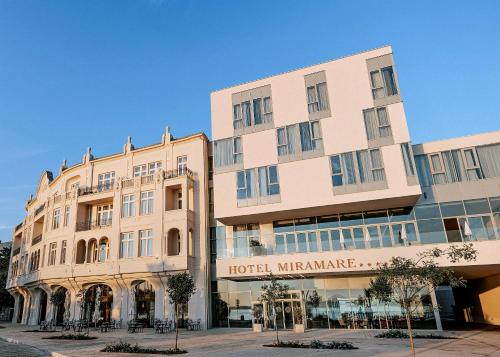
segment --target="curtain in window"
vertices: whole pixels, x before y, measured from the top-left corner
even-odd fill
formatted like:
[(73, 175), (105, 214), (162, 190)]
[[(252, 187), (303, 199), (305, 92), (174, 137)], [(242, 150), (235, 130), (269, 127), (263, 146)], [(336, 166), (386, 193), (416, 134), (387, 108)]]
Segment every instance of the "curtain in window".
[(237, 164), (241, 164), (243, 161), (243, 155), (242, 150), (241, 137), (235, 137), (234, 140), (234, 163)]
[(245, 199), (246, 197), (246, 188), (245, 175), (245, 171), (238, 171), (237, 174), (237, 199)]
[(268, 196), (269, 194), (268, 185), (268, 181), (267, 168), (265, 167), (259, 167), (258, 169), (259, 183), (259, 190), (260, 196)]
[(381, 153), (379, 149), (375, 149), (370, 151), (371, 162), (372, 166), (373, 178), (374, 181), (384, 181), (385, 179), (385, 175), (383, 167), (382, 158)]
[(246, 196), (247, 198), (251, 198), (256, 197), (256, 189), (255, 170), (253, 169), (248, 169), (250, 170), (245, 170), (246, 188)]
[[(466, 164), (467, 164), (467, 175), (469, 180), (478, 180), (482, 178), (482, 176), (479, 168), (477, 167), (479, 166), (477, 162), (472, 149), (468, 149), (464, 151)], [(459, 150), (454, 150), (457, 151)]]
[(381, 69), (387, 96), (397, 95), (397, 88), (395, 82), (393, 70), (392, 66)]
[(270, 195), (279, 194), (280, 192), (278, 179), (277, 166), (268, 166), (269, 189), (269, 193)]
[(299, 123), (300, 134), (301, 146), (302, 151), (309, 151), (313, 150), (313, 146), (312, 141), (310, 127), (309, 122)]
[(481, 168), (486, 178), (500, 177), (500, 144), (496, 144), (494, 145), (480, 146), (476, 148), (476, 150)]
[(400, 145), (400, 146), (403, 159), (405, 168), (405, 172), (407, 176), (412, 176), (415, 174), (413, 165), (411, 159), (410, 149), (408, 143), (404, 143)]
[(367, 150), (356, 151), (356, 153), (358, 164), (358, 170), (360, 178), (361, 183), (374, 181), (373, 180), (372, 169), (369, 154)]
[(388, 137), (392, 136), (392, 134), (389, 119), (387, 115), (387, 112), (385, 107), (380, 107), (382, 108), (377, 108), (377, 112), (379, 128), (378, 127), (380, 137)]
[(372, 109), (368, 109), (370, 110), (364, 110), (363, 112), (367, 137), (368, 140), (373, 140), (377, 138), (378, 136), (378, 132), (377, 134), (378, 129), (377, 120), (375, 115), (375, 111)]
[(253, 100), (254, 120), (254, 125), (257, 125), (262, 123), (262, 100), (259, 98)]
[(424, 187), (433, 185), (432, 184), (432, 179), (430, 167), (428, 159), (426, 155), (418, 155), (414, 156), (417, 172), (419, 179), (420, 184)]
[(311, 128), (313, 143), (313, 149), (318, 149), (319, 145), (319, 143), (318, 143), (321, 139), (321, 133), (319, 121), (314, 121), (316, 122), (311, 122)]
[(444, 171), (444, 170), (441, 163), (439, 154), (435, 154), (430, 156), (433, 170), (433, 179), (436, 184), (443, 184), (447, 182), (446, 174), (441, 172)]
[(356, 183), (355, 175), (355, 171), (352, 153), (350, 151), (349, 153), (345, 153), (341, 155), (343, 163), (344, 168), (343, 168), (345, 179), (345, 184), (352, 184)]
[(234, 163), (233, 138), (229, 138), (225, 139), (217, 140), (214, 143), (214, 167), (222, 167), (231, 165), (235, 164)]
[(457, 175), (452, 158), (451, 153), (450, 151), (444, 151), (446, 152), (442, 152), (442, 156), (444, 165), (445, 172), (447, 177), (447, 181), (451, 183), (452, 182), (456, 182), (461, 181)]
[(325, 110), (329, 108), (328, 94), (326, 82), (325, 82), (317, 84), (318, 99), (319, 111)]
[(459, 179), (459, 181), (464, 181), (466, 177), (466, 174), (463, 160), (461, 154), (460, 150), (452, 150), (451, 152), (452, 158), (455, 168), (456, 174)]
[(294, 154), (299, 143), (298, 142), (299, 138), (298, 127), (297, 125), (286, 126), (287, 138), (287, 147), (288, 155)]
[(242, 127), (241, 112), (241, 107), (239, 104), (233, 106), (233, 125), (234, 129), (238, 129)]
[(308, 109), (309, 113), (313, 113), (318, 111), (318, 106), (317, 99), (316, 90), (315, 86), (309, 86), (311, 87), (307, 87), (307, 91)]
[(241, 104), (242, 106), (242, 112), (243, 126), (245, 126), (247, 127), (252, 125), (251, 114), (251, 106), (250, 101), (246, 101)]
[(286, 135), (285, 128), (278, 128), (277, 131), (278, 151), (278, 156), (283, 156), (287, 154), (286, 137)]
[(272, 110), (271, 99), (270, 97), (266, 97), (263, 99), (264, 117), (264, 122), (271, 122), (272, 120)]

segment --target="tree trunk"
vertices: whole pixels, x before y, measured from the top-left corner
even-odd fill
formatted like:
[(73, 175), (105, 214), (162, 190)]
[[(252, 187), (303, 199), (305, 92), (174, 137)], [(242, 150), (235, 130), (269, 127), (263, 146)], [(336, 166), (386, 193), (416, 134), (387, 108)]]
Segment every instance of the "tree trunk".
[(279, 344), (279, 339), (277, 323), (276, 313), (276, 309), (273, 303), (273, 308), (274, 322), (276, 333), (276, 339), (278, 346)]
[(415, 357), (415, 349), (413, 335), (412, 333), (411, 320), (409, 312), (409, 307), (407, 306), (405, 306), (405, 313), (407, 325), (408, 334), (410, 339), (410, 345), (412, 357)]
[[(177, 305), (175, 305), (175, 317), (176, 331), (175, 348), (175, 350), (178, 350), (178, 320), (177, 309)], [(181, 309), (183, 309), (182, 305), (181, 304)]]

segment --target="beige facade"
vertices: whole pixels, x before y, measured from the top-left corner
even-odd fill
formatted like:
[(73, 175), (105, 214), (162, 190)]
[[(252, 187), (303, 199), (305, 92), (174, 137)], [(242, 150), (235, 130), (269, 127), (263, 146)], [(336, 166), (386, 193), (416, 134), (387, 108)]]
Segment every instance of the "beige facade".
[[(58, 319), (121, 320), (125, 322), (136, 317), (150, 323), (155, 319), (173, 318), (173, 312), (165, 292), (165, 285), (168, 274), (188, 270), (195, 278), (197, 290), (188, 308), (189, 319), (200, 319), (204, 327), (207, 322), (208, 280), (207, 251), (207, 139), (203, 133), (174, 140), (167, 128), (160, 143), (141, 148), (134, 148), (130, 138), (119, 154), (98, 158), (93, 157), (89, 148), (81, 163), (70, 167), (62, 166), (59, 175), (55, 177), (48, 171), (42, 175), (36, 194), (26, 204), (26, 218), (14, 231), (12, 264), (7, 287), (16, 298), (14, 321), (35, 325), (42, 320)], [(52, 311), (52, 304), (46, 302), (48, 296), (61, 289), (66, 293), (64, 312)], [(102, 302), (99, 313), (84, 304), (85, 298), (95, 304), (96, 287)]]

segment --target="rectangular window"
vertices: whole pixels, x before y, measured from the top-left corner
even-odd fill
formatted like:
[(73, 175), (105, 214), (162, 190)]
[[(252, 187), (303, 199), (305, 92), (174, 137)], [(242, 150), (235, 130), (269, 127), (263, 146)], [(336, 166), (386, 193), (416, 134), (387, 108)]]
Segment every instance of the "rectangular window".
[(333, 186), (339, 186), (351, 184), (355, 184), (356, 182), (355, 171), (352, 153), (345, 153), (343, 154), (330, 156), (330, 160), (332, 173), (332, 180)]
[(277, 165), (268, 166), (244, 170), (236, 172), (237, 186), (237, 199), (245, 199), (254, 198), (258, 196), (267, 196), (276, 195), (280, 193)]
[(235, 129), (239, 129), (243, 128), (243, 123), (241, 109), (241, 105), (239, 104), (233, 106), (233, 128)]
[(60, 220), (61, 210), (60, 208), (56, 208), (55, 210), (54, 208), (52, 219), (52, 229), (58, 229), (60, 226)]
[(468, 180), (471, 181), (482, 179), (483, 177), (477, 156), (476, 152), (475, 152), (474, 148), (470, 148), (468, 149), (464, 149), (463, 152), (465, 159), (465, 163)]
[(97, 224), (101, 226), (107, 226), (111, 225), (112, 221), (113, 206), (112, 204), (108, 204), (106, 205), (102, 205), (98, 206), (97, 211)]
[(365, 124), (365, 128), (368, 140), (374, 140), (387, 137), (392, 137), (392, 133), (389, 119), (387, 111), (385, 107), (380, 107), (378, 108), (374, 108), (368, 109), (363, 111), (364, 120)]
[(397, 88), (394, 73), (392, 66), (388, 66), (379, 70), (375, 70), (370, 72), (370, 78), (373, 98), (376, 99), (382, 98), (386, 96), (391, 96), (399, 94)]
[(66, 258), (67, 241), (65, 240), (63, 240), (61, 244), (60, 260), (60, 264), (65, 264)]
[(141, 192), (141, 196), (140, 194), (141, 199), (140, 214), (143, 215), (153, 214), (154, 198), (154, 193), (153, 191), (149, 191), (147, 192)]
[(133, 258), (134, 234), (133, 232), (125, 232), (127, 233), (122, 233), (120, 239), (120, 258)]
[(444, 170), (444, 166), (442, 162), (441, 155), (438, 153), (434, 154), (431, 154), (430, 156), (431, 170), (434, 184), (442, 184), (446, 183), (446, 175)]
[[(333, 186), (342, 186), (356, 183), (356, 177), (358, 177), (361, 183), (377, 181), (385, 181), (385, 173), (381, 153), (379, 149), (373, 149), (369, 150), (363, 150), (334, 155), (330, 156), (330, 162), (332, 177), (332, 182)], [(356, 159), (357, 165), (355, 165), (354, 159)]]
[(498, 159), (500, 156), (500, 144), (495, 144), (491, 145), (481, 146), (476, 147), (477, 154), (481, 169), (484, 176), (486, 178), (500, 177), (500, 160)]
[(309, 121), (291, 125), (277, 129), (277, 143), (278, 155), (281, 156), (292, 155), (299, 152), (297, 149), (300, 145), (300, 152), (306, 152), (320, 149), (322, 148), (321, 141), (322, 141), (321, 130), (319, 121)]
[(67, 227), (69, 223), (70, 215), (70, 206), (65, 206), (64, 219), (64, 223), (63, 223), (65, 227)]
[(415, 169), (413, 163), (412, 157), (413, 157), (411, 146), (409, 143), (402, 143), (401, 145), (400, 143), (401, 151), (405, 168), (406, 175), (409, 176), (414, 176), (415, 174)]
[(329, 104), (327, 87), (326, 82), (322, 82), (312, 86), (308, 86), (306, 92), (307, 90), (308, 112), (313, 113), (329, 109)]
[(113, 171), (114, 172), (110, 172), (99, 174), (98, 177), (98, 189), (99, 191), (106, 190), (110, 190), (112, 187), (114, 183), (115, 177), (115, 172)]
[(147, 176), (147, 165), (145, 164), (142, 165), (140, 165), (134, 166), (133, 171), (133, 177)]
[(56, 259), (56, 253), (57, 243), (50, 243), (49, 247), (48, 266), (55, 265)]
[(135, 215), (135, 195), (131, 194), (129, 195), (123, 195), (122, 198), (122, 217), (131, 217)]
[(177, 167), (178, 173), (179, 175), (183, 175), (186, 174), (187, 164), (187, 156), (183, 155), (185, 156), (181, 156), (177, 157)]
[(139, 255), (142, 257), (148, 256), (152, 256), (152, 249), (153, 241), (152, 230), (143, 230), (139, 231), (139, 240), (140, 238), (139, 245)]
[(148, 164), (148, 175), (152, 175), (156, 173), (162, 168), (162, 164), (161, 161), (156, 161), (158, 162), (152, 162)]
[(241, 129), (245, 127), (250, 127), (272, 122), (272, 104), (270, 96), (265, 96), (263, 97), (255, 98), (233, 105), (233, 129)]
[(232, 138), (228, 138), (215, 141), (213, 145), (214, 151), (214, 164), (216, 168), (230, 166), (243, 163), (243, 153), (242, 146), (241, 137), (236, 137)]

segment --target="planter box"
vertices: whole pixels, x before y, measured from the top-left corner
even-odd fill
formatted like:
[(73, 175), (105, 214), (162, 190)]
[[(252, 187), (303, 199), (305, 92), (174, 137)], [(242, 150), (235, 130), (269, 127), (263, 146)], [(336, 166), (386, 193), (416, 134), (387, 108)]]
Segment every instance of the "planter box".
[(258, 333), (262, 332), (263, 329), (263, 325), (261, 324), (253, 324), (253, 331), (256, 332), (260, 332)]
[(305, 331), (305, 325), (303, 324), (295, 324), (294, 327), (294, 332), (299, 333), (304, 333)]

